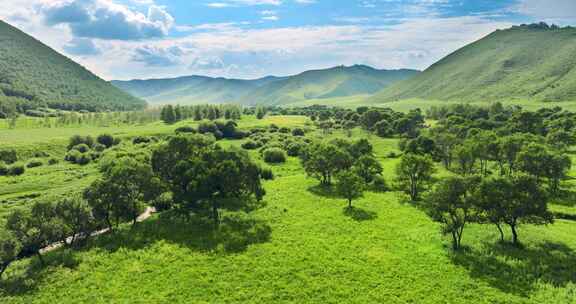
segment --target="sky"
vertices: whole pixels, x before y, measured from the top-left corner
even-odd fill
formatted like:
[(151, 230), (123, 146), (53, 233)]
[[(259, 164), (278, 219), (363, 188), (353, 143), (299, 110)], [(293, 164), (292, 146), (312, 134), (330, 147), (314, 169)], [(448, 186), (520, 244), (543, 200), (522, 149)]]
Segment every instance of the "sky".
[(516, 24), (544, 21), (561, 25), (576, 25), (576, 0), (0, 0), (0, 19), (8, 22), (83, 65), (104, 79), (141, 79), (174, 77), (186, 75), (202, 75), (233, 78), (255, 78), (271, 75), (282, 76), (296, 74), (305, 70), (327, 68), (339, 65), (365, 64), (382, 69), (410, 68), (423, 70), (443, 57), (465, 45), (479, 39), (497, 29), (504, 29)]

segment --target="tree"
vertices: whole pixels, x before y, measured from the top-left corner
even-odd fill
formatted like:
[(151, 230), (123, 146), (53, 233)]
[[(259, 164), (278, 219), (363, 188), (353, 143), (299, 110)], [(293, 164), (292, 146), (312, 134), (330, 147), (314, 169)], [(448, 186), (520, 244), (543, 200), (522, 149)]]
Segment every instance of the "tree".
[(6, 229), (13, 234), (16, 239), (21, 245), (24, 252), (36, 255), (42, 264), (45, 264), (41, 253), (41, 249), (59, 240), (62, 234), (62, 225), (55, 213), (55, 208), (51, 203), (45, 202), (37, 202), (32, 205), (30, 211), (17, 210), (10, 214), (6, 223)]
[(67, 197), (62, 199), (56, 203), (55, 210), (55, 214), (62, 222), (61, 239), (64, 244), (71, 246), (75, 244), (80, 239), (86, 239), (95, 228), (94, 218), (89, 204), (85, 200), (78, 196), (74, 195), (70, 195)]
[(114, 144), (114, 138), (112, 135), (108, 134), (102, 134), (97, 137), (96, 141), (101, 144), (108, 148), (112, 147)]
[(409, 194), (411, 199), (414, 201), (418, 200), (420, 191), (425, 183), (430, 181), (435, 170), (434, 164), (430, 156), (424, 156), (408, 153), (410, 154), (404, 154), (396, 168), (397, 179), (400, 183), (400, 186)]
[(380, 163), (373, 156), (369, 155), (364, 155), (357, 159), (357, 160), (354, 164), (353, 168), (355, 173), (363, 179), (366, 184), (371, 183), (375, 177), (382, 174), (383, 169)]
[(301, 155), (301, 161), (305, 171), (308, 175), (319, 179), (322, 185), (330, 185), (333, 177), (335, 174), (343, 170), (349, 169), (352, 165), (353, 161), (349, 153), (338, 146), (326, 143), (312, 143)]
[(348, 208), (352, 208), (352, 200), (362, 197), (364, 192), (365, 184), (362, 178), (354, 173), (349, 171), (344, 171), (339, 173), (336, 177), (337, 181), (336, 186), (336, 190), (338, 194), (347, 199), (348, 203)]
[(266, 113), (266, 109), (264, 107), (260, 106), (256, 108), (256, 118), (259, 119), (263, 119), (265, 117)]
[(453, 248), (455, 250), (460, 249), (463, 232), (466, 224), (474, 219), (474, 205), (470, 198), (478, 182), (477, 178), (449, 177), (440, 181), (429, 195), (426, 201), (426, 209), (429, 215), (436, 221), (442, 223), (443, 227), (443, 233), (451, 235)]
[(520, 175), (513, 177), (505, 177), (491, 178), (484, 180), (480, 185), (475, 200), (485, 219), (498, 227), (502, 240), (504, 239), (504, 235), (500, 225), (505, 224), (510, 227), (512, 234), (512, 240), (514, 244), (518, 244), (518, 237), (517, 228), (520, 223), (543, 224), (551, 223), (553, 219), (552, 215), (548, 212), (546, 195), (540, 188), (537, 181), (534, 177), (526, 175)]
[(12, 262), (13, 262), (17, 259), (21, 249), (21, 244), (11, 232), (7, 231), (1, 231), (0, 234), (0, 280), (2, 275)]
[(376, 124), (377, 123), (383, 119), (383, 115), (381, 111), (377, 109), (370, 109), (362, 114), (361, 119), (361, 123), (364, 128), (369, 131), (372, 131), (373, 128)]
[(535, 177), (539, 183), (542, 178), (548, 179), (549, 189), (553, 194), (558, 192), (561, 180), (565, 178), (571, 167), (571, 161), (569, 157), (560, 153), (551, 151), (545, 145), (534, 143), (532, 143), (522, 148), (517, 157), (518, 168), (523, 171)]
[(465, 142), (464, 144), (456, 146), (453, 151), (454, 156), (453, 157), (456, 161), (458, 165), (458, 172), (464, 176), (468, 175), (473, 174), (478, 156), (474, 146), (469, 142)]
[(164, 122), (168, 124), (172, 124), (176, 122), (176, 114), (172, 105), (167, 105), (163, 107), (162, 106), (161, 114), (161, 118)]
[(154, 171), (171, 190), (177, 211), (187, 216), (193, 213), (204, 216), (210, 216), (214, 221), (216, 227), (220, 223), (219, 209), (233, 210), (250, 210), (256, 205), (254, 201), (260, 201), (265, 194), (260, 178), (260, 169), (258, 165), (251, 161), (247, 153), (237, 150), (226, 151), (214, 145), (214, 141), (201, 135), (193, 135), (191, 136), (177, 136), (172, 138), (165, 144), (157, 148), (152, 154), (152, 166)]

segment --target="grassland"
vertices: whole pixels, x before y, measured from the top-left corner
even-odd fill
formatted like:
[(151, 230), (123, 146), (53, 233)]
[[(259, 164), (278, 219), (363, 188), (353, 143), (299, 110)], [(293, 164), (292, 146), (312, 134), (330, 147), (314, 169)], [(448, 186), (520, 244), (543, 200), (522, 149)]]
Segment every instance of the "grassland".
[[(520, 249), (497, 243), (498, 236), (495, 227), (472, 225), (465, 231), (463, 243), (467, 248), (461, 253), (451, 254), (449, 241), (441, 235), (439, 226), (397, 192), (369, 193), (355, 203), (355, 211), (347, 213), (345, 200), (317, 186), (318, 182), (305, 176), (297, 159), (290, 157), (285, 164), (272, 166), (276, 179), (265, 183), (267, 206), (255, 212), (254, 216), (269, 225), (272, 231), (268, 241), (252, 244), (244, 251), (228, 252), (222, 249), (226, 240), (213, 233), (209, 227), (188, 223), (172, 224), (157, 215), (133, 229), (126, 228), (115, 235), (103, 235), (83, 250), (74, 252), (64, 250), (51, 252), (47, 257), (50, 267), (41, 268), (35, 259), (23, 260), (11, 267), (0, 287), (0, 303), (355, 303), (576, 303), (576, 221), (561, 218), (550, 226), (521, 226), (520, 236), (526, 248)], [(65, 173), (43, 167), (32, 169), (22, 177), (0, 179), (0, 198), (30, 192), (37, 183), (36, 192), (42, 195), (72, 187), (79, 187), (91, 177), (95, 168), (61, 164), (54, 168), (87, 175), (85, 180), (77, 184), (57, 179)], [(380, 139), (355, 129), (353, 138), (368, 137), (374, 146), (377, 158), (382, 163), (386, 180), (392, 184), (396, 159), (386, 157), (390, 151), (397, 151), (397, 139)], [(263, 120), (243, 119), (239, 125), (244, 128), (272, 123), (288, 126), (304, 125), (305, 118), (277, 116)], [(124, 136), (170, 132), (177, 126), (149, 125), (121, 131)], [(553, 210), (568, 215), (576, 216), (576, 206), (568, 201), (552, 205)], [(45, 130), (16, 130), (21, 136), (0, 131), (2, 139), (26, 137)], [(65, 131), (75, 134), (97, 134), (102, 130), (89, 128)], [(31, 146), (38, 138), (20, 139), (18, 145)], [(243, 141), (221, 141), (224, 146), (239, 146)], [(62, 133), (54, 145), (65, 141), (66, 133)], [(54, 180), (43, 188), (41, 180)], [(6, 183), (12, 183), (11, 190), (4, 191)], [(310, 135), (319, 138), (326, 138), (320, 133)], [(254, 158), (259, 158), (258, 152), (250, 152)], [(329, 137), (345, 136), (337, 132)]]

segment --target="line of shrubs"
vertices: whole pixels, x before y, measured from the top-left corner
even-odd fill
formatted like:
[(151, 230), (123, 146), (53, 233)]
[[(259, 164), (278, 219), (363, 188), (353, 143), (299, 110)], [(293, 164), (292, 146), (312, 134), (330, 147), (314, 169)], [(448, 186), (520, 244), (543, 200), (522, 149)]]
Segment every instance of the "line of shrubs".
[(85, 136), (75, 135), (70, 138), (69, 143), (67, 147), (68, 151), (64, 159), (69, 162), (81, 165), (85, 165), (100, 158), (102, 152), (111, 147), (120, 144), (120, 139), (108, 134), (101, 134), (94, 141), (94, 138), (90, 136)]

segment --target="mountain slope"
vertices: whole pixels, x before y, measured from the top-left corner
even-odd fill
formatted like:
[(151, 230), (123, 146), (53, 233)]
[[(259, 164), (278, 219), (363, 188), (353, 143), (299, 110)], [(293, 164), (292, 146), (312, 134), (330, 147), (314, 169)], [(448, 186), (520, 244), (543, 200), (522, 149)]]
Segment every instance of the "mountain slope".
[(412, 77), (420, 72), (413, 70), (379, 70), (363, 65), (349, 66), (351, 67), (340, 66), (329, 69), (308, 71), (302, 73), (288, 78), (270, 83), (257, 89), (253, 92), (243, 97), (240, 101), (245, 104), (257, 104), (280, 105), (311, 99), (317, 99), (334, 98), (368, 94), (372, 94), (394, 83)]
[(542, 24), (516, 26), (510, 29), (497, 31), (449, 55), (415, 77), (386, 88), (368, 100), (373, 103), (414, 98), (441, 100), (484, 101), (507, 101), (516, 100), (559, 101), (576, 100), (576, 29), (552, 27)]
[(24, 107), (48, 106), (54, 108), (84, 110), (111, 110), (136, 109), (145, 107), (145, 102), (130, 95), (118, 89), (90, 72), (78, 64), (53, 50), (32, 37), (0, 20), (0, 103), (14, 103)]
[(415, 75), (419, 71), (411, 70), (377, 70), (367, 66), (356, 65), (349, 67), (337, 67), (329, 69), (309, 71), (297, 75), (286, 77), (269, 77), (253, 80), (246, 80), (219, 78), (213, 78), (201, 76), (191, 76), (169, 79), (134, 80), (128, 81), (111, 81), (114, 85), (136, 96), (143, 98), (152, 103), (178, 103), (182, 104), (205, 103), (240, 103), (249, 105), (260, 104), (275, 105), (286, 104), (313, 99), (337, 98), (351, 96), (372, 94), (393, 83)]
[(223, 103), (236, 101), (242, 96), (261, 86), (283, 78), (269, 77), (253, 80), (246, 80), (219, 78), (214, 78), (202, 76), (187, 76), (178, 78), (120, 81), (112, 81), (112, 84), (125, 91), (134, 95), (145, 99), (151, 103), (178, 103), (183, 104), (206, 103)]

